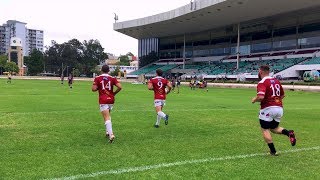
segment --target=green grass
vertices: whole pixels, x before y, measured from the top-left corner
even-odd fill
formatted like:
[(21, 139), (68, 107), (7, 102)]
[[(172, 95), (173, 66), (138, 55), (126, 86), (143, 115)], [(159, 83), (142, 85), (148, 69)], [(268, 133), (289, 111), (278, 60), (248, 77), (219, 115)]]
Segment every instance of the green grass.
[[(109, 144), (104, 136), (104, 124), (98, 108), (97, 99), (97, 94), (91, 92), (91, 82), (75, 82), (73, 90), (65, 86), (56, 81), (26, 80), (14, 80), (12, 84), (6, 84), (6, 79), (0, 79), (0, 179), (40, 179), (64, 177), (82, 174), (87, 174), (104, 171), (130, 168), (189, 160), (224, 157), (268, 152), (268, 148), (262, 139), (257, 118), (259, 106), (250, 104), (251, 98), (256, 94), (254, 89), (232, 89), (210, 88), (208, 92), (199, 89), (192, 91), (186, 87), (181, 88), (181, 94), (172, 94), (168, 96), (164, 112), (170, 115), (169, 125), (165, 126), (163, 121), (159, 129), (152, 128), (155, 121), (155, 114), (153, 104), (153, 94), (143, 85), (123, 84), (123, 90), (116, 98), (116, 103), (112, 114), (113, 128), (117, 138), (114, 144)], [(311, 150), (291, 153), (284, 153), (277, 157), (266, 156), (262, 155), (240, 159), (215, 161), (174, 166), (135, 172), (116, 174), (109, 174), (97, 176), (93, 179), (273, 179), (319, 179), (320, 159), (320, 150)], [(315, 147), (320, 145), (320, 114), (319, 93), (299, 92), (288, 91), (285, 101), (285, 114), (280, 125), (296, 131), (298, 140), (296, 146), (292, 148), (286, 136), (274, 135), (275, 145), (278, 151)]]

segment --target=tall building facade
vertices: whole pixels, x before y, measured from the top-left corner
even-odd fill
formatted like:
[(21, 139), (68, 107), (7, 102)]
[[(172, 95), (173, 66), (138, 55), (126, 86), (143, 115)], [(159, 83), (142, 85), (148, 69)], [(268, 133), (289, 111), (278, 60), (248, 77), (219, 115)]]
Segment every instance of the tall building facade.
[(39, 51), (43, 51), (43, 39), (44, 41), (43, 36), (43, 32), (42, 30), (28, 29), (27, 30), (27, 47), (29, 55), (31, 53), (33, 49), (38, 49)]
[(9, 47), (8, 45), (10, 44), (9, 31), (9, 27), (5, 26), (0, 26), (0, 54), (4, 54), (7, 53)]
[(25, 56), (29, 55), (32, 51), (33, 49), (37, 49), (41, 51), (43, 51), (43, 36), (44, 34), (42, 30), (39, 30), (29, 29), (26, 27), (26, 23), (14, 20), (8, 20), (7, 23), (0, 26), (0, 54), (7, 54), (10, 46), (10, 42), (11, 38), (15, 38), (16, 37), (21, 39), (22, 43), (23, 51), (23, 55)]

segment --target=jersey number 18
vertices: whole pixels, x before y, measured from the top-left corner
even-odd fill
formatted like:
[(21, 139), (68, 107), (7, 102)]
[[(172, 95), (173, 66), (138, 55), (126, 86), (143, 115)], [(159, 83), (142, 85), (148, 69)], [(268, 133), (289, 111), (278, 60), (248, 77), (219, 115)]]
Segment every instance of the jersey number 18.
[(276, 85), (272, 84), (271, 84), (270, 88), (272, 89), (273, 95), (271, 96), (280, 96), (281, 95), (280, 86), (279, 84), (274, 84)]

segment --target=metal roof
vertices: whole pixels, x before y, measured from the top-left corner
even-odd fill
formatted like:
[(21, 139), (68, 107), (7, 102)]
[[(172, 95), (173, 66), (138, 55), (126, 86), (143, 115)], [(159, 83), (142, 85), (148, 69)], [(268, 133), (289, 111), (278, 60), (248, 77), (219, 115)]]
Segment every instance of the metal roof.
[(134, 38), (138, 39), (156, 37), (165, 37), (169, 36), (199, 32), (226, 26), (261, 18), (273, 16), (277, 15), (315, 7), (320, 6), (320, 0), (195, 0), (191, 8), (191, 4), (186, 5), (170, 11), (155, 15), (138, 19), (127, 21), (114, 23), (114, 30)]

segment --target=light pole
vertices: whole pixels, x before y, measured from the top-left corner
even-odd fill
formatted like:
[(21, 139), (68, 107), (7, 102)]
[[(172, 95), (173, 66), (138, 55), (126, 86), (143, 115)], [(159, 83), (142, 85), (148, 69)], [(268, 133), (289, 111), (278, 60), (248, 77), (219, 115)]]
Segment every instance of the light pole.
[(114, 18), (116, 24), (118, 20), (118, 15), (115, 13), (114, 14)]
[[(60, 53), (59, 52), (59, 57), (62, 58), (62, 54), (67, 44), (68, 46), (69, 44), (70, 43), (65, 43), (65, 44), (62, 49)], [(61, 75), (64, 76), (63, 74), (64, 70), (63, 66), (63, 62), (62, 61), (61, 70)], [(67, 71), (67, 75), (68, 77), (68, 73)]]
[(69, 66), (66, 66), (67, 70), (67, 76), (69, 76), (68, 69)]

